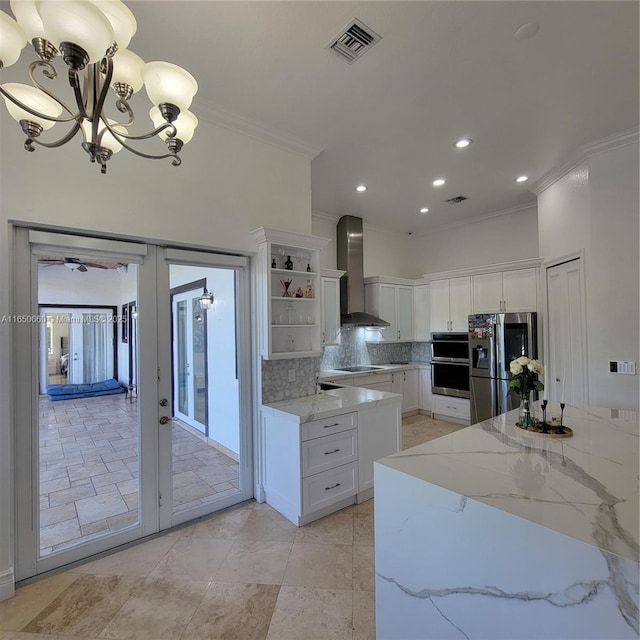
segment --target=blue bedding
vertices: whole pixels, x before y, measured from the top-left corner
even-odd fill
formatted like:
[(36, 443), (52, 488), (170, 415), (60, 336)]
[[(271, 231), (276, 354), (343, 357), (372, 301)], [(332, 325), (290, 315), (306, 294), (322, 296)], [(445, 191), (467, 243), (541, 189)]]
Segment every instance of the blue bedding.
[(47, 394), (51, 401), (56, 401), (88, 397), (117, 394), (125, 392), (125, 388), (115, 379), (104, 380), (104, 381), (87, 384), (53, 384), (47, 386)]

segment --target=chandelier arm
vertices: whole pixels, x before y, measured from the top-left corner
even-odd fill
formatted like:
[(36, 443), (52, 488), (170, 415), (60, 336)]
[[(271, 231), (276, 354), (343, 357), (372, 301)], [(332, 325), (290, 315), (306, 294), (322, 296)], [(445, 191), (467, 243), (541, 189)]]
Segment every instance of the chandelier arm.
[[(77, 118), (78, 114), (73, 112), (66, 104), (44, 86), (40, 81), (36, 79), (34, 73), (36, 69), (40, 69), (43, 75), (50, 80), (56, 79), (58, 76), (56, 69), (49, 61), (37, 60), (30, 64), (28, 74), (33, 85), (47, 95), (61, 106), (72, 117), (66, 118), (53, 118), (44, 116), (48, 120), (59, 122), (68, 122)], [(25, 109), (35, 115), (42, 115), (30, 109)]]
[[(122, 143), (121, 138), (128, 140), (146, 140), (154, 137), (166, 129), (170, 129), (174, 130), (167, 133), (169, 138), (174, 138), (177, 132), (175, 126), (171, 123), (163, 123), (161, 126), (154, 130), (144, 134), (136, 135), (122, 133), (116, 129), (114, 130), (113, 126), (108, 123), (104, 117), (102, 121), (111, 134), (118, 139), (118, 141)], [(114, 127), (122, 126), (122, 123), (116, 123)]]
[(131, 126), (135, 120), (135, 116), (127, 100), (123, 98), (120, 98), (116, 101), (115, 105), (117, 109), (120, 113), (126, 113), (130, 119), (125, 123), (118, 123), (125, 127)]
[(62, 146), (71, 140), (81, 128), (80, 122), (76, 121), (74, 125), (65, 136), (54, 142), (42, 142), (41, 140), (34, 138), (28, 138), (25, 142), (25, 147), (28, 150), (33, 151), (32, 143), (38, 144), (40, 146), (48, 148), (56, 148)]
[[(38, 111), (25, 104), (13, 96), (0, 86), (0, 93), (9, 100), (25, 111), (40, 118), (54, 122), (70, 122), (77, 119), (77, 114), (64, 118), (54, 117), (41, 113)], [(58, 100), (54, 96), (50, 96), (54, 99), (66, 109), (66, 107)]]
[[(106, 117), (103, 116), (103, 109), (110, 86), (113, 73), (113, 61), (111, 57), (105, 56), (100, 63), (95, 63), (94, 68), (93, 85), (94, 95), (98, 94), (93, 109), (93, 114), (100, 116), (104, 124), (108, 126)], [(105, 78), (101, 78), (104, 69)]]
[[(179, 166), (181, 163), (181, 159), (177, 154), (171, 153), (160, 155), (152, 155), (144, 153), (128, 145), (125, 141), (123, 135), (112, 129), (110, 129), (111, 134), (113, 135), (124, 148), (136, 155), (148, 159), (157, 159), (159, 160), (167, 158), (173, 158), (173, 166)], [(143, 139), (141, 138), (133, 138), (136, 139)]]

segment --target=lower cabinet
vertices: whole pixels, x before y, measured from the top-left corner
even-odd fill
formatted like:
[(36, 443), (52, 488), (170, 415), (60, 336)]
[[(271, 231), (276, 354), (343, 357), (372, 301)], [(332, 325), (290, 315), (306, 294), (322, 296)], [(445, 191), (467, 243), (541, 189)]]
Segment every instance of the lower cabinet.
[(436, 416), (441, 416), (448, 420), (462, 424), (469, 425), (470, 421), (470, 400), (463, 398), (452, 397), (435, 394), (432, 397), (432, 413)]
[(395, 402), (302, 423), (299, 416), (263, 407), (262, 417), (265, 479), (264, 486), (266, 502), (296, 525), (303, 525), (349, 505), (373, 497), (373, 461), (401, 450), (401, 425), (400, 402)]
[(421, 369), (420, 370), (420, 409), (430, 413), (433, 411), (432, 402), (432, 392), (431, 367), (426, 367)]

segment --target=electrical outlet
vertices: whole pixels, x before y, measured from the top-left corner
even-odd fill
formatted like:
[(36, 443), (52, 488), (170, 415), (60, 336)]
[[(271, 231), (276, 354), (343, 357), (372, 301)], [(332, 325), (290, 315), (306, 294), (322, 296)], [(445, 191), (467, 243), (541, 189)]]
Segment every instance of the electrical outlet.
[(610, 373), (632, 375), (636, 375), (637, 371), (637, 365), (635, 361), (609, 361), (609, 369)]
[(288, 381), (291, 382), (295, 382), (296, 378), (296, 373), (294, 368), (288, 370)]

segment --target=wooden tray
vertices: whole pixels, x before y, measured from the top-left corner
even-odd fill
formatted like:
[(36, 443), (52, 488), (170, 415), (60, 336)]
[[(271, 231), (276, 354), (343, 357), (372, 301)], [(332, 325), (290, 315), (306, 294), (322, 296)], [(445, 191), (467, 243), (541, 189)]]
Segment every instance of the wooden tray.
[[(523, 434), (551, 438), (568, 438), (573, 436), (573, 430), (567, 426), (562, 426), (564, 432), (559, 434), (550, 431), (545, 433), (541, 430), (537, 430), (525, 429), (521, 427), (516, 423), (515, 427), (517, 431)], [(543, 422), (538, 421), (536, 426), (540, 428)], [(553, 425), (546, 424), (549, 428), (553, 429), (557, 428)]]

